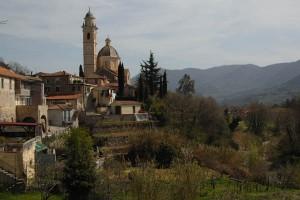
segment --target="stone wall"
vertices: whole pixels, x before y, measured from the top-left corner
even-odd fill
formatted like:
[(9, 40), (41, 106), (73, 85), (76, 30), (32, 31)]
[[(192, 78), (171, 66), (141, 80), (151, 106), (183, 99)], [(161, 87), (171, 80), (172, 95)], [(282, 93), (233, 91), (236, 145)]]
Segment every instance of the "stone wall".
[(29, 106), (20, 105), (16, 106), (16, 111), (17, 121), (22, 122), (25, 118), (30, 117), (34, 119), (36, 123), (37, 121), (38, 123), (39, 118), (38, 120), (38, 107), (36, 106)]
[(36, 169), (35, 163), (36, 159), (35, 158), (35, 147), (37, 142), (41, 142), (41, 138), (40, 137), (36, 137), (26, 141), (23, 145), (22, 157), (23, 159), (23, 171), (27, 178), (27, 184), (29, 184), (29, 185), (34, 181), (35, 173), (35, 167)]
[(23, 169), (22, 158), (22, 154), (19, 152), (0, 152), (0, 168), (1, 168), (8, 172), (12, 174), (14, 174), (19, 178), (23, 178)]
[(30, 117), (34, 119), (37, 123), (42, 123), (41, 118), (43, 116), (45, 116), (47, 120), (48, 116), (47, 118), (48, 114), (47, 116), (48, 107), (47, 105), (31, 106), (23, 106), (21, 105), (16, 107), (16, 111), (17, 121), (18, 121), (22, 122), (26, 117)]

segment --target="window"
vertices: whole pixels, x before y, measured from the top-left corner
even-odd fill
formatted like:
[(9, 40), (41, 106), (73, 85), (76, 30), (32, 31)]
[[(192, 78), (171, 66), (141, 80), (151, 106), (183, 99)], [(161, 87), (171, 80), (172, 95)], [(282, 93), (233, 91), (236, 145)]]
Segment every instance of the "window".
[(72, 90), (74, 93), (75, 89), (75, 86), (72, 86)]
[(136, 113), (136, 110), (134, 105), (133, 108), (133, 113)]
[(9, 79), (9, 89), (12, 89), (12, 81), (13, 80)]
[(63, 118), (65, 122), (70, 122), (71, 121), (70, 110), (65, 110), (63, 113)]
[(58, 87), (56, 87), (56, 92), (59, 92), (60, 90), (60, 88)]
[(67, 121), (70, 121), (70, 111), (67, 111)]
[(77, 90), (80, 91), (81, 91), (81, 90), (80, 86), (77, 86)]
[(87, 40), (91, 39), (90, 38), (90, 33), (87, 33)]
[(122, 114), (121, 113), (121, 106), (116, 106), (115, 110), (116, 108), (115, 113), (118, 115)]
[(4, 86), (4, 79), (2, 77), (1, 82), (1, 87), (3, 90)]
[(25, 98), (25, 105), (32, 105), (32, 101), (30, 97), (29, 98)]

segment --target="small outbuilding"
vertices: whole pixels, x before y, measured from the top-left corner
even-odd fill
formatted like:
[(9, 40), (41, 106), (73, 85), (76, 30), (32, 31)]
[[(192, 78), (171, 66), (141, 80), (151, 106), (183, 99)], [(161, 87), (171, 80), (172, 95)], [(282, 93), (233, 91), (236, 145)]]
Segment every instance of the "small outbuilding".
[(121, 100), (115, 100), (111, 105), (111, 113), (117, 115), (131, 115), (137, 113), (139, 113), (141, 111), (141, 107), (142, 103), (137, 101)]
[(48, 113), (49, 123), (51, 126), (56, 126), (65, 127), (69, 126), (74, 128), (78, 127), (78, 114), (79, 112), (75, 109), (74, 109), (72, 105), (68, 104), (57, 104), (55, 105), (50, 105), (48, 109)]

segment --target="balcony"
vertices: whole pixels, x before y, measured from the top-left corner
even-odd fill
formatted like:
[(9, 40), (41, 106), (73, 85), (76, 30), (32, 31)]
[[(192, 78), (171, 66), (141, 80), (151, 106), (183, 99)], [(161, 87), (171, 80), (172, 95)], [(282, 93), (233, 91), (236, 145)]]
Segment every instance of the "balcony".
[(30, 89), (22, 88), (16, 88), (16, 95), (21, 96), (30, 96)]

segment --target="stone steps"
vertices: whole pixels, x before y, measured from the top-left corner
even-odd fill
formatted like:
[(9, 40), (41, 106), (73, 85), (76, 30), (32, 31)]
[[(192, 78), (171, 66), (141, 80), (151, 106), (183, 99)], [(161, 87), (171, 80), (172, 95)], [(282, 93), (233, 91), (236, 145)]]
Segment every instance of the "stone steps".
[(6, 191), (20, 191), (25, 189), (25, 183), (24, 179), (19, 178), (14, 175), (14, 174), (9, 172), (2, 168), (0, 168), (1, 181), (3, 182), (2, 184), (7, 186)]

